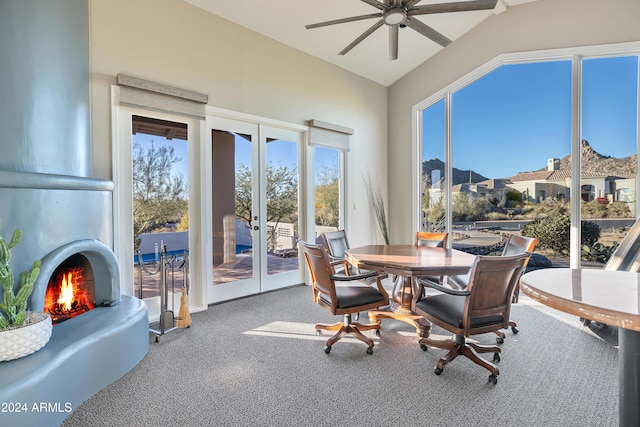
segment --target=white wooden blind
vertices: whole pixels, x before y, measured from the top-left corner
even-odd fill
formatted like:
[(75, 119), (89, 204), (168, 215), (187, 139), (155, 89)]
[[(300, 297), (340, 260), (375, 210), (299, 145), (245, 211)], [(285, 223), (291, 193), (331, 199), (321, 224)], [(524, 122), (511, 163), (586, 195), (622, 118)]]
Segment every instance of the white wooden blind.
[(120, 104), (129, 106), (202, 119), (205, 119), (205, 107), (208, 101), (208, 95), (142, 79), (126, 75), (120, 74), (117, 77), (117, 82), (120, 87)]
[(350, 136), (354, 133), (353, 129), (316, 120), (309, 120), (309, 141), (310, 145), (316, 145), (329, 147), (344, 151), (350, 151)]

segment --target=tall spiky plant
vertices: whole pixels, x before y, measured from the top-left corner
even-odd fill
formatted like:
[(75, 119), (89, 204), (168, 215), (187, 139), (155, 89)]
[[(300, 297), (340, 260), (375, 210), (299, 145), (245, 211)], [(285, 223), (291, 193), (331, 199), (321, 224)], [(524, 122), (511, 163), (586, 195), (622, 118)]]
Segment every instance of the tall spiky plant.
[(17, 245), (22, 237), (22, 230), (16, 229), (13, 233), (11, 240), (8, 244), (0, 232), (0, 284), (2, 287), (2, 297), (0, 301), (0, 330), (10, 327), (18, 327), (22, 326), (26, 318), (27, 312), (27, 300), (33, 290), (34, 283), (38, 276), (40, 271), (40, 260), (34, 261), (31, 270), (22, 272), (20, 276), (20, 287), (16, 295), (13, 290), (14, 282), (14, 275), (9, 263), (11, 256), (11, 249)]
[(371, 177), (370, 171), (365, 181), (365, 183), (367, 192), (370, 203), (376, 217), (379, 226), (383, 236), (384, 240), (387, 245), (390, 243), (389, 238), (388, 226), (387, 224), (385, 206), (379, 182)]

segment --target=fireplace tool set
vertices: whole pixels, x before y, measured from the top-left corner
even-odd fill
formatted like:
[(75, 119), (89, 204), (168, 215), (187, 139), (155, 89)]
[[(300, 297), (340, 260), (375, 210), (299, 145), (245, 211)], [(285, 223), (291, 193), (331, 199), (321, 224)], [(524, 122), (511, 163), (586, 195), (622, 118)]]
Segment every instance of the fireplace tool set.
[[(160, 315), (157, 329), (149, 327), (149, 331), (156, 335), (155, 341), (159, 342), (159, 337), (180, 327), (188, 327), (190, 323), (190, 319), (175, 318), (174, 311), (175, 276), (176, 270), (182, 270), (183, 275), (182, 282), (182, 290), (181, 305), (187, 304), (186, 313), (188, 313), (189, 271), (189, 250), (185, 249), (182, 253), (167, 254), (166, 246), (162, 245), (158, 267), (156, 271), (150, 271), (143, 261), (142, 255), (138, 251), (139, 291), (139, 298), (143, 299), (142, 287), (143, 270), (150, 275), (160, 274)], [(181, 307), (180, 311), (184, 317), (185, 308)], [(169, 300), (171, 300), (171, 309), (169, 309)], [(174, 322), (178, 319), (178, 325)]]

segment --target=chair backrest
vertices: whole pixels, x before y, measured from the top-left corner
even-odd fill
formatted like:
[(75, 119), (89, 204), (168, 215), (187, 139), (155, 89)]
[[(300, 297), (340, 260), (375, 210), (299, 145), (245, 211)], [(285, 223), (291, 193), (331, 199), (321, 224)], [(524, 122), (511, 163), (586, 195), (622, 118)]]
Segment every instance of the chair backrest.
[(521, 254), (527, 252), (532, 253), (539, 240), (536, 238), (527, 237), (519, 235), (512, 234), (508, 238), (503, 250), (502, 255), (505, 256)]
[(606, 264), (604, 268), (606, 270), (614, 270), (636, 272), (640, 272), (640, 219), (637, 219), (635, 223), (623, 239)]
[(298, 243), (302, 250), (310, 272), (312, 285), (314, 293), (314, 301), (318, 302), (318, 293), (323, 294), (330, 298), (330, 302), (336, 300), (335, 282), (329, 277), (335, 273), (327, 254), (326, 249), (322, 246), (309, 244), (299, 239)]
[(416, 235), (415, 244), (416, 246), (439, 247), (446, 247), (448, 236), (448, 232), (417, 232)]
[[(469, 283), (466, 289), (471, 293), (465, 301), (465, 312), (463, 316), (463, 327), (467, 332), (473, 329), (474, 319), (500, 315), (498, 322), (508, 326), (510, 308), (514, 291), (529, 258), (529, 252), (514, 255), (494, 256), (477, 256), (471, 269)], [(488, 325), (487, 331), (494, 330)], [(482, 333), (480, 330), (473, 333)]]
[(328, 252), (332, 257), (337, 258), (344, 258), (346, 249), (349, 249), (349, 245), (346, 234), (345, 230), (336, 230), (338, 231), (326, 232), (322, 233), (321, 237)]

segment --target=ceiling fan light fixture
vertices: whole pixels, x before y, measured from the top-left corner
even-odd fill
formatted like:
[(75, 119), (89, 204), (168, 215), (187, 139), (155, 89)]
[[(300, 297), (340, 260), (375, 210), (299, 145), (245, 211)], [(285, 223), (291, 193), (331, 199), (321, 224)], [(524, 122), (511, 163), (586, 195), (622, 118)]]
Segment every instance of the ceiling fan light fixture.
[(383, 18), (385, 24), (390, 25), (395, 25), (404, 23), (407, 18), (406, 12), (404, 8), (399, 7), (397, 8), (393, 8), (389, 9), (384, 13)]

